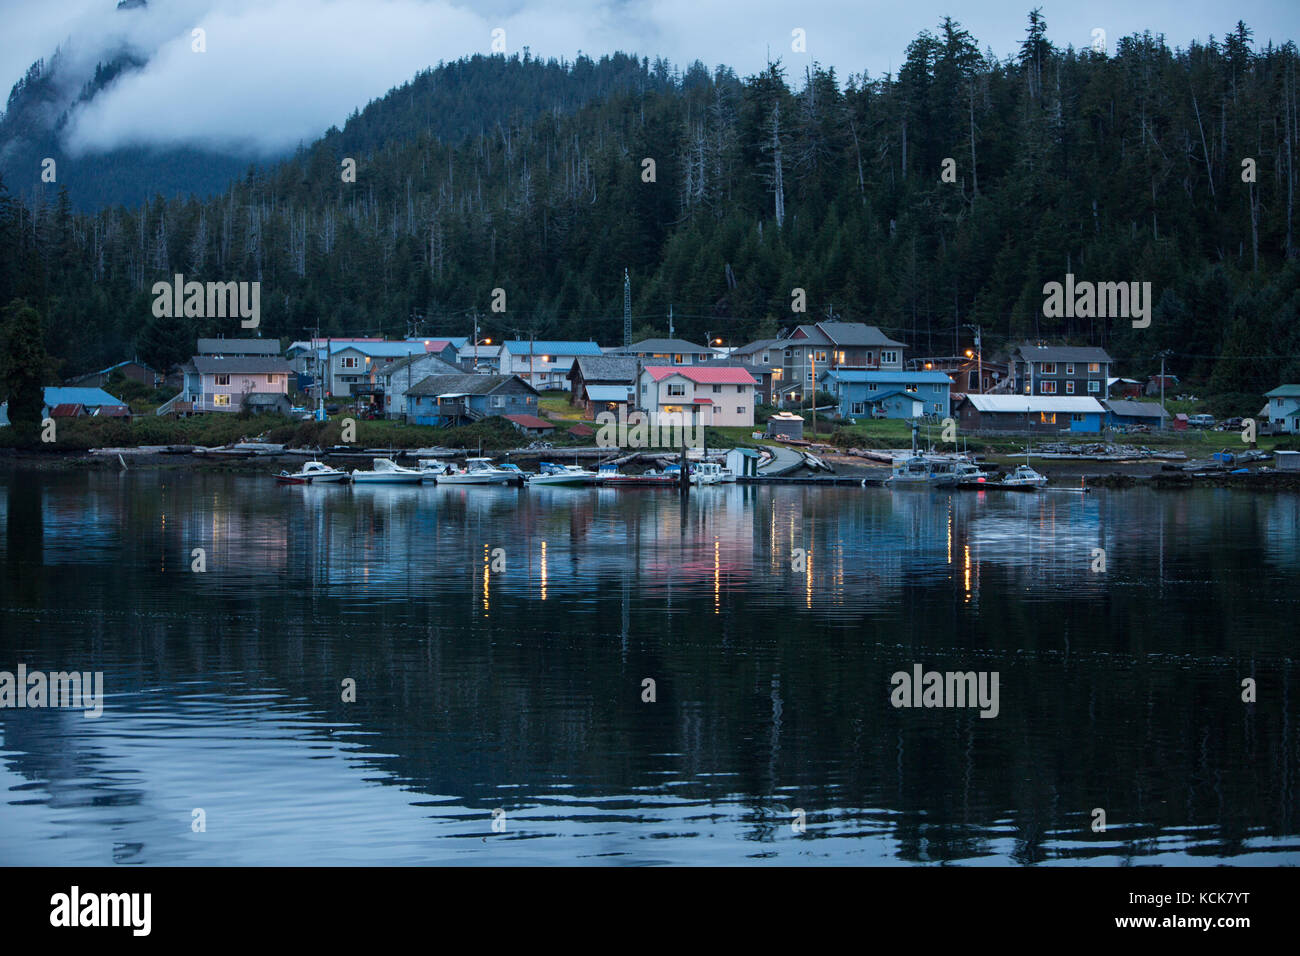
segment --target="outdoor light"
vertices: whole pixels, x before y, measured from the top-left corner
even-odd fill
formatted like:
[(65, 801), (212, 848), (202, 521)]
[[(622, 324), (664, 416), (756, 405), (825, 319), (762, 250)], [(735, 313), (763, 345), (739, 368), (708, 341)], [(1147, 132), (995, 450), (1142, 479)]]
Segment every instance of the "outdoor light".
[(969, 349), (968, 348), (965, 352), (966, 357), (969, 358), (973, 357), (973, 351)]
[(927, 362), (924, 367), (928, 370), (932, 369), (932, 363)]

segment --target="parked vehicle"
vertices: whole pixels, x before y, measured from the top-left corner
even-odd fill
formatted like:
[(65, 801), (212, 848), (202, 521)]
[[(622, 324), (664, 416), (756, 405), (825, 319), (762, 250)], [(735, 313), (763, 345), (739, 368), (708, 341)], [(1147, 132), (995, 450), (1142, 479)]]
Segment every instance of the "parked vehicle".
[(1200, 428), (1211, 428), (1215, 425), (1215, 420), (1213, 416), (1208, 414), (1199, 414), (1189, 417), (1188, 422), (1191, 427)]

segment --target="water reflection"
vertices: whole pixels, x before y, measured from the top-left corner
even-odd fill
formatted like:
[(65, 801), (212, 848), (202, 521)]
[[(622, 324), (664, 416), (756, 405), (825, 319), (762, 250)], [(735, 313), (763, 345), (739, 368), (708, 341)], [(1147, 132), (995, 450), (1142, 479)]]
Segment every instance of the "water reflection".
[[(752, 857), (794, 862), (1300, 860), (1294, 815), (1297, 711), (1289, 623), (1297, 608), (1299, 514), (1295, 497), (1232, 493), (894, 494), (881, 489), (730, 486), (683, 496), (657, 489), (284, 487), (218, 475), (59, 475), (4, 473), (0, 668), (104, 669), (109, 698), (100, 721), (59, 710), (0, 710), (0, 859), (34, 863), (736, 861)], [(889, 674), (917, 663), (936, 670), (997, 669), (1003, 682), (998, 719), (956, 710), (896, 710), (888, 704)], [(1242, 704), (1239, 681), (1250, 675), (1261, 688), (1258, 704)], [(207, 810), (209, 833), (190, 833), (190, 810)], [(207, 572), (190, 572), (192, 548), (207, 549)], [(1090, 811), (1106, 807), (1108, 831), (1092, 833)], [(491, 833), (493, 807), (507, 809), (507, 832)], [(791, 832), (793, 809), (807, 811), (807, 833)], [(356, 702), (341, 701), (343, 679), (356, 680)], [(641, 701), (644, 678), (656, 680), (656, 702)], [(1107, 571), (1092, 571), (1094, 548), (1106, 550)]]

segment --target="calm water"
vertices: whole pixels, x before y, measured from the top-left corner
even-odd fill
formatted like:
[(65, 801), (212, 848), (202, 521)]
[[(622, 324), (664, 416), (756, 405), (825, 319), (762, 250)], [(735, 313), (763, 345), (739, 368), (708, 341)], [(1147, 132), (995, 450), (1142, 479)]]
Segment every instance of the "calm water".
[[(660, 489), (278, 488), (268, 478), (144, 471), (64, 475), (0, 471), (0, 670), (103, 670), (107, 703), (98, 721), (66, 709), (0, 709), (0, 862), (33, 864), (666, 863), (1299, 863), (1300, 704), (1294, 660), (1300, 605), (1300, 497), (1219, 491), (1012, 495), (730, 485), (681, 496)], [(992, 720), (971, 709), (894, 709), (889, 676), (918, 663), (928, 669), (998, 671), (1001, 709)], [(1244, 677), (1256, 678), (1258, 703), (1241, 702)], [(206, 550), (206, 572), (191, 571), (191, 549)], [(1092, 832), (1093, 808), (1106, 810), (1106, 832)], [(1105, 548), (1106, 572), (1093, 572), (1093, 548)], [(642, 702), (642, 679), (655, 680), (656, 701)], [(806, 812), (806, 833), (791, 831), (794, 809)], [(192, 832), (193, 809), (206, 812), (206, 832)], [(345, 678), (356, 681), (356, 702), (341, 700)], [(791, 570), (794, 548), (806, 550), (805, 570)]]

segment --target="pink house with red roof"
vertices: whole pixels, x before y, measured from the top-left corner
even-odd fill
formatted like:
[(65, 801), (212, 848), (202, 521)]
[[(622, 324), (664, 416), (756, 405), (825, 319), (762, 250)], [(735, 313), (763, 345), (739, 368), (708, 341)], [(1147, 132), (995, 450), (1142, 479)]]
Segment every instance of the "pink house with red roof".
[(683, 424), (689, 428), (699, 423), (708, 426), (754, 426), (756, 380), (745, 368), (736, 366), (719, 366), (704, 364), (695, 366), (647, 366), (642, 369), (638, 384), (637, 403), (644, 412), (656, 415), (683, 414)]

